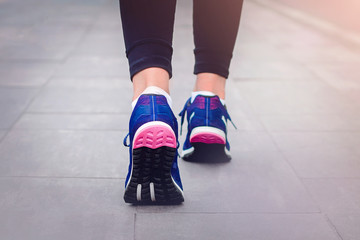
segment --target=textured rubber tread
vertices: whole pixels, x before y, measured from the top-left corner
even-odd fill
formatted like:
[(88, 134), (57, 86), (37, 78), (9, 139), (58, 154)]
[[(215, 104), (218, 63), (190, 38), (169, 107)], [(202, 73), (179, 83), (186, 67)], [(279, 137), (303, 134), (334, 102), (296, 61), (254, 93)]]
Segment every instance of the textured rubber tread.
[(231, 156), (227, 155), (225, 152), (225, 145), (223, 144), (216, 144), (198, 143), (194, 142), (192, 144), (194, 148), (194, 151), (185, 155), (182, 157), (185, 161), (194, 162), (203, 162), (214, 163), (227, 162), (231, 160)]
[[(125, 190), (124, 198), (125, 202), (135, 204), (160, 204), (164, 205), (171, 204), (179, 204), (183, 202), (184, 198), (182, 193), (174, 183), (171, 176), (171, 169), (174, 158), (177, 153), (175, 148), (163, 146), (155, 149), (144, 147), (133, 149), (133, 169), (129, 184)], [(154, 183), (155, 202), (151, 201), (150, 187), (150, 183)], [(138, 184), (141, 184), (141, 201), (137, 201), (136, 193)]]
[(158, 148), (162, 146), (166, 146), (176, 148), (177, 143), (175, 134), (169, 125), (168, 127), (161, 125), (151, 125), (147, 127), (146, 127), (138, 132), (136, 132), (134, 141), (133, 146), (134, 149), (142, 147), (146, 147), (154, 149)]

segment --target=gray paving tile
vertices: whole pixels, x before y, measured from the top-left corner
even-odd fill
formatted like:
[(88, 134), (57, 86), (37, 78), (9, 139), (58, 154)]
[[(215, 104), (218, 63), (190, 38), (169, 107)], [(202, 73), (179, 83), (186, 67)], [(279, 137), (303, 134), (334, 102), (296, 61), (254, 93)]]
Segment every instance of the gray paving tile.
[[(119, 27), (116, 32), (114, 29), (106, 30), (94, 28), (92, 31), (87, 34), (75, 50), (73, 54), (77, 56), (105, 58), (117, 58), (123, 56), (125, 59), (125, 50), (124, 46), (123, 37), (120, 26)], [(118, 19), (119, 25), (121, 20)]]
[(38, 89), (30, 88), (0, 88), (0, 110), (1, 114), (0, 121), (0, 129), (6, 129), (11, 127), (14, 122), (15, 122), (25, 109), (35, 95), (38, 91)]
[(110, 77), (118, 77), (130, 79), (129, 77), (127, 60), (123, 56), (125, 55), (121, 52), (118, 56), (118, 58), (102, 57), (93, 57), (78, 55), (74, 55), (68, 58), (64, 65), (58, 68), (56, 72), (56, 76), (75, 77), (99, 77), (103, 78)]
[(182, 206), (172, 207), (163, 206), (145, 207), (138, 207), (139, 212), (158, 212), (162, 213), (167, 212), (233, 212), (279, 213), (318, 212), (318, 209), (309, 196), (302, 184), (295, 175), (283, 158), (280, 153), (260, 150), (251, 152), (241, 150), (241, 147), (233, 144), (232, 153), (233, 159), (230, 163), (222, 164), (203, 164), (189, 163), (182, 160), (179, 163), (182, 178), (184, 186), (185, 202)]
[[(239, 43), (235, 49), (234, 53), (233, 62), (233, 66), (239, 66), (246, 62), (259, 62), (260, 65), (264, 64), (264, 61), (271, 62), (271, 61), (280, 62), (287, 61), (291, 63), (291, 58), (278, 49), (273, 45), (268, 42), (259, 42), (245, 43), (245, 44), (240, 41), (237, 42)], [(278, 66), (268, 64), (269, 68), (274, 71), (271, 73), (272, 77), (275, 73), (275, 68), (279, 68)], [(291, 64), (287, 64), (285, 68), (281, 68), (279, 69), (288, 71), (293, 68)], [(234, 64), (238, 62), (240, 64)], [(242, 74), (246, 74), (244, 71)], [(281, 75), (281, 72), (277, 73)], [(245, 68), (241, 70), (248, 69)]]
[(226, 102), (227, 108), (232, 119), (235, 123), (238, 129), (238, 130), (255, 131), (264, 131), (265, 128), (260, 119), (250, 104), (245, 97), (240, 94), (237, 89), (236, 81), (232, 78), (227, 80), (227, 85)]
[(320, 77), (322, 80), (338, 90), (343, 94), (353, 99), (355, 104), (360, 104), (360, 82), (358, 81), (360, 74), (357, 67), (360, 62), (360, 56), (358, 62), (334, 63), (326, 63), (308, 64), (307, 67)]
[(359, 227), (360, 223), (360, 214), (351, 214), (347, 215), (330, 215), (329, 218), (332, 223), (341, 236), (342, 240), (353, 240), (360, 239), (360, 231)]
[(354, 104), (358, 104), (359, 106), (360, 102), (360, 89), (358, 89), (354, 88), (354, 89), (343, 91), (343, 94), (347, 95), (349, 97), (353, 100)]
[(7, 131), (3, 130), (0, 130), (0, 142), (5, 135), (6, 135)]
[(360, 83), (358, 80), (360, 77), (360, 73), (358, 70), (358, 62), (348, 63), (325, 63), (321, 62), (316, 64), (307, 64), (306, 66), (310, 69), (318, 76), (323, 80), (335, 88), (341, 90), (345, 90), (360, 89)]
[(223, 239), (236, 240), (234, 239), (269, 240), (273, 239), (276, 240), (288, 239), (299, 240), (305, 239), (314, 240), (331, 240), (340, 239), (327, 223), (323, 216), (319, 214), (224, 214), (218, 213), (216, 214), (136, 214), (135, 238), (140, 240), (149, 238), (161, 240), (166, 239), (207, 239), (212, 240)]
[[(241, 109), (236, 109), (234, 112), (233, 108), (234, 109), (233, 107), (229, 107), (228, 109), (231, 113), (231, 117), (236, 126), (238, 131), (262, 131), (266, 130), (262, 122), (260, 121), (258, 116), (252, 114), (248, 114), (244, 111)], [(228, 123), (229, 130), (233, 129), (232, 128), (231, 123)]]
[[(261, 35), (264, 42), (270, 42), (273, 44), (280, 46), (298, 46), (296, 47), (305, 46), (327, 46), (337, 44), (334, 40), (328, 37), (320, 32), (313, 29), (300, 22), (289, 21), (289, 17), (283, 15), (275, 11), (269, 11), (268, 7), (261, 6), (258, 2), (252, 1), (254, 2), (249, 2), (244, 5), (243, 14), (244, 18), (242, 19), (244, 23), (248, 17), (249, 19), (247, 24), (252, 30)], [(271, 23), (264, 26), (258, 25), (253, 19), (256, 13), (256, 20), (263, 22)], [(297, 40), (301, 38), (301, 41)]]
[(56, 179), (12, 178), (0, 178), (0, 188), (2, 193), (7, 193), (0, 199), (0, 208), (1, 212), (0, 221), (0, 234), (3, 239), (36, 239), (40, 240), (51, 239), (125, 239), (133, 239), (134, 208), (129, 207), (125, 205), (120, 197), (122, 193), (119, 186), (123, 185), (123, 181), (115, 180), (73, 179)]
[[(8, 43), (9, 42), (16, 38), (20, 33), (26, 29), (26, 27), (16, 26), (18, 27), (14, 26), (2, 25), (0, 22), (0, 52), (2, 52), (3, 54), (4, 49), (4, 45), (5, 47)], [(5, 59), (7, 56), (2, 55), (1, 57), (0, 55), (0, 59)], [(1, 20), (1, 16), (0, 18)]]
[(175, 15), (175, 22), (176, 26), (181, 26), (186, 25), (191, 26), (192, 24), (192, 10), (191, 12), (192, 6), (192, 2), (190, 1), (177, 1), (177, 5), (176, 6), (177, 12)]
[[(44, 20), (44, 14), (50, 14), (56, 12), (56, 9), (48, 8), (42, 8), (38, 1), (28, 1), (25, 3), (21, 3), (13, 1), (9, 1), (2, 5), (0, 17), (1, 15), (1, 25), (4, 25), (14, 27), (31, 27), (34, 23), (38, 23)], [(34, 5), (32, 4), (39, 4), (38, 8), (35, 8), (31, 12), (27, 10)]]
[[(243, 131), (239, 130), (237, 131), (229, 131), (228, 136), (230, 143), (231, 141), (231, 146), (236, 149), (237, 152), (254, 151), (259, 151), (263, 152), (272, 151), (277, 151), (277, 148), (278, 149), (270, 135), (266, 132), (258, 131)], [(232, 128), (232, 125), (227, 127)]]
[(37, 114), (25, 113), (14, 126), (15, 129), (52, 129), (75, 130), (123, 130), (128, 131), (128, 124), (130, 116), (129, 114)]
[[(16, 35), (2, 47), (0, 51), (2, 55), (7, 54), (6, 58), (19, 59), (62, 59), (70, 53), (82, 36), (88, 29), (91, 23), (95, 20), (103, 1), (89, 1), (86, 5), (75, 1), (70, 2), (50, 1), (29, 1), (22, 3), (12, 1), (1, 8), (5, 10), (1, 14), (1, 25), (9, 26), (19, 28), (23, 27), (22, 31)], [(33, 5), (37, 5), (35, 10)], [(29, 12), (29, 8), (34, 10)]]
[(95, 22), (98, 15), (102, 13), (104, 9), (104, 2), (107, 0), (103, 0), (87, 1), (85, 4), (81, 2), (75, 1), (71, 1), (71, 5), (69, 2), (63, 1), (61, 2), (56, 0), (54, 1), (48, 1), (46, 2), (50, 8), (58, 8), (58, 11), (50, 16), (47, 16), (47, 23), (53, 22), (54, 23), (68, 23), (69, 25), (74, 24), (91, 24), (91, 25)]
[(113, 131), (80, 131), (58, 130), (12, 130), (0, 144), (0, 157), (1, 161), (0, 176), (30, 176), (83, 177), (99, 177), (126, 178), (128, 162), (128, 149), (122, 146), (123, 138), (127, 132)]
[(118, 31), (122, 32), (122, 29), (119, 12), (119, 2), (117, 1), (110, 1), (104, 0), (107, 2), (103, 5), (103, 9), (99, 14), (98, 10), (99, 15), (97, 17), (95, 22), (94, 23), (93, 27), (97, 29), (111, 29), (117, 32)]
[(29, 108), (29, 112), (64, 113), (130, 113), (131, 109), (131, 99), (132, 93), (130, 81), (126, 79), (112, 78), (84, 78), (62, 77), (52, 79), (49, 83), (41, 92), (34, 101)]
[(284, 150), (280, 147), (286, 157), (295, 170), (298, 176), (304, 178), (317, 178), (340, 177), (360, 177), (360, 156), (350, 147), (326, 145), (316, 145), (318, 146), (305, 147), (297, 149)]
[(345, 148), (353, 149), (357, 148), (360, 144), (360, 132), (349, 131), (347, 132), (299, 132), (293, 131), (295, 132), (274, 132), (270, 133), (280, 150), (285, 151), (294, 151), (309, 148), (325, 147), (334, 148), (342, 147)]
[(267, 60), (269, 61), (261, 60), (245, 60), (235, 66), (236, 62), (234, 62), (235, 67), (232, 68), (232, 76), (240, 81), (243, 78), (251, 78), (249, 79), (258, 78), (277, 79), (277, 80), (281, 79), (302, 80), (300, 81), (312, 80), (312, 81), (316, 80), (316, 76), (310, 71), (300, 65), (295, 63), (288, 60), (279, 61), (273, 60)]
[[(174, 41), (173, 46), (174, 52), (174, 56), (180, 57), (192, 57), (193, 59), (193, 49), (188, 47), (194, 45), (192, 34), (192, 24), (190, 25), (180, 25), (179, 27), (175, 26), (174, 33)], [(191, 63), (194, 64), (194, 60), (192, 59)]]
[(335, 214), (360, 214), (360, 178), (356, 179), (347, 178), (338, 178), (334, 179), (304, 179), (303, 181), (312, 196), (318, 204), (321, 210), (326, 213)]
[(46, 62), (22, 61), (8, 61), (0, 63), (0, 86), (7, 86), (26, 87), (30, 86), (31, 87), (35, 86), (36, 87), (44, 85), (50, 77), (58, 65), (56, 62), (52, 63)]
[(250, 81), (246, 81), (238, 82), (238, 94), (244, 96), (251, 105), (256, 113), (263, 115), (300, 114), (298, 115), (311, 114), (352, 114), (360, 111), (359, 105), (357, 105), (349, 98), (348, 98), (329, 86), (319, 81), (273, 81), (254, 80)]
[(311, 114), (291, 114), (271, 115), (267, 115), (259, 116), (263, 125), (270, 131), (341, 131), (360, 130), (360, 111), (352, 114)]
[(79, 24), (57, 23), (44, 21), (40, 24), (35, 25), (31, 30), (8, 43), (2, 51), (10, 57), (7, 58), (16, 59), (50, 59), (61, 60), (68, 56), (87, 29), (89, 25), (85, 24)]
[[(328, 44), (314, 44), (313, 46), (305, 45), (301, 46), (293, 42), (299, 42), (297, 41), (291, 41), (285, 42), (290, 39), (284, 39), (281, 37), (277, 39), (281, 41), (279, 44), (282, 52), (286, 53), (290, 57), (295, 60), (306, 65), (310, 63), (334, 63), (336, 64), (360, 62), (360, 59), (357, 53), (352, 51), (341, 45), (336, 43)], [(293, 36), (289, 38), (294, 39)]]

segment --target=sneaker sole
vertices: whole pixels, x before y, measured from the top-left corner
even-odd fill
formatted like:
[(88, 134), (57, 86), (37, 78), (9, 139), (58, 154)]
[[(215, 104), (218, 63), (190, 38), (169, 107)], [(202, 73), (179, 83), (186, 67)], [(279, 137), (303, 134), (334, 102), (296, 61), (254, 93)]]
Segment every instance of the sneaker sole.
[(225, 134), (222, 130), (212, 127), (198, 127), (193, 129), (190, 138), (190, 142), (194, 148), (189, 149), (188, 152), (184, 151), (182, 158), (187, 161), (194, 162), (227, 162), (231, 160), (231, 155), (226, 149), (226, 145)]
[(162, 122), (151, 122), (140, 127), (135, 134), (133, 143), (134, 149), (133, 148), (132, 170), (129, 182), (125, 189), (124, 198), (125, 202), (135, 204), (179, 204), (184, 201), (182, 190), (178, 186), (173, 179), (171, 175), (171, 170), (174, 158), (177, 154), (176, 147), (176, 137), (170, 126)]
[(193, 147), (193, 151), (189, 153), (184, 154), (182, 157), (183, 160), (191, 162), (195, 162), (214, 163), (228, 162), (231, 160), (231, 156), (225, 152), (225, 145), (221, 144), (217, 144), (197, 143), (192, 143)]

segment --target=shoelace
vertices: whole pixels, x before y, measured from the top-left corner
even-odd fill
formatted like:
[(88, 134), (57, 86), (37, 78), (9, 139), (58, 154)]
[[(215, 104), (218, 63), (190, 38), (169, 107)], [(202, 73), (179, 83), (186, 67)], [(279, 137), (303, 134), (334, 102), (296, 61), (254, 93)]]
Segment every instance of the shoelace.
[(189, 98), (188, 101), (187, 100), (182, 110), (179, 114), (180, 117), (181, 115), (181, 120), (180, 131), (180, 135), (182, 135), (182, 129), (186, 113), (186, 111), (188, 107), (189, 104), (190, 106), (191, 102), (191, 98)]
[[(179, 112), (179, 116), (181, 116), (181, 122), (180, 131), (180, 135), (182, 135), (182, 128), (184, 121), (187, 110), (187, 109), (191, 104), (191, 99), (190, 97), (186, 103), (185, 103), (184, 107), (180, 113)], [(221, 108), (223, 116), (224, 114), (225, 119), (230, 121), (235, 129), (237, 129), (236, 125), (235, 125), (230, 116), (225, 106), (222, 108)]]

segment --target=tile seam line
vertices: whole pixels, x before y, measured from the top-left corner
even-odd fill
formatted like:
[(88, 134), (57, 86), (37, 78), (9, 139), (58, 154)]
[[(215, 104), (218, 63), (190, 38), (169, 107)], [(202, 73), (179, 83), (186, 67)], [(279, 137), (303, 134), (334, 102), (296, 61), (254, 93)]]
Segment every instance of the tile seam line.
[(48, 78), (44, 84), (40, 87), (35, 89), (37, 90), (37, 91), (34, 95), (29, 101), (26, 105), (21, 113), (11, 125), (7, 130), (8, 130), (1, 140), (0, 143), (1, 144), (2, 142), (7, 136), (14, 128), (16, 125), (25, 114), (29, 108), (33, 103), (35, 100), (41, 93), (44, 89), (49, 83), (50, 81), (54, 76), (54, 75), (55, 70)]
[[(299, 182), (304, 190), (306, 195), (309, 199), (309, 200), (315, 209), (316, 208), (319, 213), (322, 213), (322, 210), (319, 203), (316, 200), (309, 190), (306, 186), (303, 179), (299, 176), (296, 170), (287, 157), (284, 152), (280, 147), (271, 131), (265, 126), (265, 128), (264, 132), (268, 135), (272, 142), (275, 146), (277, 151), (278, 151), (284, 162), (291, 170), (291, 171), (294, 175), (294, 176)], [(261, 119), (260, 118), (261, 123), (263, 123)]]
[(285, 154), (283, 150), (281, 150), (280, 146), (279, 146), (274, 137), (274, 136), (267, 131), (269, 135), (279, 152), (279, 153), (290, 168), (297, 179), (302, 186), (305, 191), (306, 194), (309, 199), (314, 206), (319, 212), (319, 213), (323, 213), (320, 205), (313, 195), (312, 195), (310, 191), (304, 182), (304, 179), (300, 177), (298, 173), (291, 162), (289, 160)]
[(324, 213), (323, 216), (325, 219), (325, 220), (331, 229), (334, 233), (335, 234), (337, 235), (340, 240), (344, 240), (340, 233), (334, 224), (330, 219), (327, 214)]
[(111, 115), (126, 116), (132, 112), (127, 113), (115, 112), (103, 112), (105, 113), (97, 112), (60, 112), (50, 112), (32, 111), (28, 111), (30, 112), (26, 112), (26, 114), (31, 115), (82, 115), (86, 116), (93, 115)]
[[(70, 57), (70, 56), (74, 54), (74, 53), (79, 47), (85, 38), (91, 31), (95, 25), (99, 18), (101, 14), (102, 13), (98, 13), (94, 18), (94, 20), (86, 27), (84, 31), (78, 39), (78, 40), (63, 58), (64, 63), (66, 63)], [(105, 5), (105, 4), (106, 3), (102, 4)]]
[(134, 213), (133, 229), (133, 239), (136, 240), (136, 224), (137, 216), (137, 212)]
[[(55, 114), (62, 115), (125, 115), (130, 113), (128, 112), (100, 112), (102, 111), (96, 112), (79, 112), (61, 111), (40, 111), (26, 111), (26, 114), (45, 114), (49, 114), (57, 115)], [(42, 88), (37, 88), (40, 89)]]
[(309, 26), (313, 29), (320, 31), (324, 35), (336, 41), (342, 45), (348, 48), (348, 44), (353, 45), (360, 46), (360, 34), (352, 32), (348, 30), (341, 30), (341, 28), (336, 25), (332, 23), (305, 12), (286, 5), (285, 4), (270, 2), (266, 0), (258, 1), (260, 0), (252, 0), (248, 2), (254, 3), (266, 9), (270, 9), (282, 16), (291, 19), (296, 23), (304, 25)]
[(80, 179), (105, 180), (123, 180), (126, 179), (122, 177), (116, 178), (118, 177), (80, 177), (62, 176), (17, 176), (13, 175), (15, 176), (0, 176), (0, 179), (11, 178), (28, 179)]
[(196, 214), (207, 215), (255, 215), (306, 215), (314, 215), (323, 216), (323, 212), (143, 212), (139, 211), (136, 213), (140, 215), (143, 214), (152, 214), (159, 215), (163, 214), (186, 215)]
[(301, 177), (301, 179), (306, 180), (360, 180), (360, 176), (358, 177)]
[(269, 133), (279, 133), (277, 134), (286, 133), (284, 134), (291, 133), (359, 133), (360, 131), (360, 130), (352, 130), (348, 129), (344, 130), (322, 130), (324, 131), (316, 130), (275, 130), (267, 129)]
[[(12, 130), (14, 131), (30, 131), (28, 132), (35, 131), (62, 131), (81, 132), (124, 132), (129, 131), (126, 129), (114, 129), (110, 128), (106, 129), (98, 128), (55, 128), (57, 127), (51, 128), (31, 128), (17, 127)], [(0, 129), (1, 130), (6, 131), (6, 129)]]

